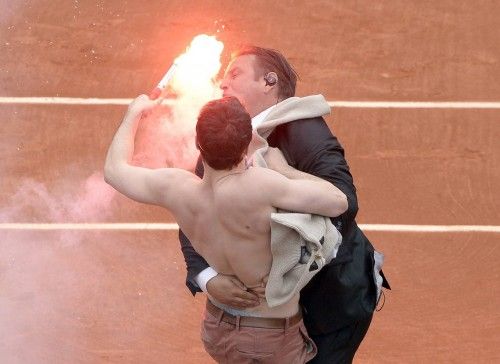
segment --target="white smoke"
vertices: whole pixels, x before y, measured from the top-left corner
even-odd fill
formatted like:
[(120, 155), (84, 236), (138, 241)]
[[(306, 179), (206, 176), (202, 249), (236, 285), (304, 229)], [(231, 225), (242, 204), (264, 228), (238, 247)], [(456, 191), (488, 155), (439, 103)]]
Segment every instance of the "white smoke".
[[(213, 37), (198, 36), (193, 41), (188, 50), (177, 59), (178, 66), (171, 82), (169, 92), (177, 97), (169, 100), (168, 106), (160, 106), (140, 123), (136, 137), (133, 164), (151, 168), (175, 167), (193, 170), (199, 153), (195, 146), (195, 127), (199, 111), (206, 102), (221, 96), (221, 91), (214, 80), (220, 68), (220, 57), (223, 45)], [(101, 222), (112, 215), (111, 205), (117, 193), (104, 182), (102, 171), (96, 171), (84, 180), (75, 182), (68, 179), (62, 186), (48, 186), (34, 179), (27, 179), (20, 181), (18, 189), (10, 198), (6, 206), (0, 209), (0, 222)], [(64, 165), (58, 175), (71, 177), (72, 173), (62, 173), (65, 169)]]

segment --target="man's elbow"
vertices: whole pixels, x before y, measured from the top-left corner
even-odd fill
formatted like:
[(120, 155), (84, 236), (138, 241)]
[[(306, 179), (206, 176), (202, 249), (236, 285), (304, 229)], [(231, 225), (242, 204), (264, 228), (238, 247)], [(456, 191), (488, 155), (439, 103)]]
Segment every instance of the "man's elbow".
[(342, 195), (338, 197), (337, 198), (334, 204), (332, 204), (332, 209), (330, 217), (335, 217), (339, 216), (344, 213), (348, 210), (348, 201), (346, 195), (342, 193)]
[(322, 214), (323, 216), (332, 217), (332, 218), (340, 216), (348, 210), (348, 200), (346, 195), (340, 190), (331, 191), (328, 197), (323, 199), (322, 204), (325, 210)]
[(340, 207), (341, 213), (339, 215), (347, 211), (349, 206), (348, 205), (348, 200), (345, 194), (343, 194), (341, 202), (341, 206)]
[(104, 180), (107, 184), (112, 185), (112, 180), (109, 174), (110, 173), (106, 173), (105, 171), (104, 176)]
[(104, 167), (104, 181), (108, 184), (114, 187), (114, 183), (116, 180), (116, 176), (115, 169), (108, 163), (106, 163)]

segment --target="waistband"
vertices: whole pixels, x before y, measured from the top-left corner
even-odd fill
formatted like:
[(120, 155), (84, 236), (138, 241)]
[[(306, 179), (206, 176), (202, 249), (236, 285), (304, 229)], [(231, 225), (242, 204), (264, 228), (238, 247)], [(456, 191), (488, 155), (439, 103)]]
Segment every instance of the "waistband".
[(209, 313), (218, 318), (223, 322), (236, 326), (238, 325), (238, 320), (240, 327), (268, 328), (271, 329), (285, 329), (298, 323), (302, 320), (302, 314), (300, 310), (293, 316), (285, 318), (252, 317), (250, 316), (235, 316), (228, 313), (214, 305), (208, 298), (206, 304), (206, 309)]

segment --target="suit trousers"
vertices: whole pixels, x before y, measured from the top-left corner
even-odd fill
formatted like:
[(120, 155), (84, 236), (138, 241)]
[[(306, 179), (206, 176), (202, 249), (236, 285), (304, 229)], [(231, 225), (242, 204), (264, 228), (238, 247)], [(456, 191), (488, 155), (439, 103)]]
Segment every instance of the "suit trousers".
[(373, 315), (371, 315), (367, 318), (356, 322), (351, 325), (342, 328), (331, 333), (319, 335), (310, 335), (317, 347), (317, 355), (307, 364), (345, 364), (352, 363), (355, 353), (366, 334), (372, 320)]

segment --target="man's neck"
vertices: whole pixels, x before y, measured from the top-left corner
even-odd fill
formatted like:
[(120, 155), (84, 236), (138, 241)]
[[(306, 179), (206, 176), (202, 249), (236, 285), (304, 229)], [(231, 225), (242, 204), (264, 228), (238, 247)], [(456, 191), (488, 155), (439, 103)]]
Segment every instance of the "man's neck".
[(211, 167), (203, 160), (204, 171), (203, 180), (213, 185), (219, 181), (223, 179), (228, 176), (242, 173), (247, 170), (246, 162), (244, 158), (238, 165), (234, 167), (229, 170), (217, 170)]
[(272, 99), (266, 100), (261, 104), (256, 107), (252, 112), (249, 112), (251, 117), (252, 118), (253, 118), (262, 112), (271, 107), (275, 105), (280, 101), (272, 97)]

